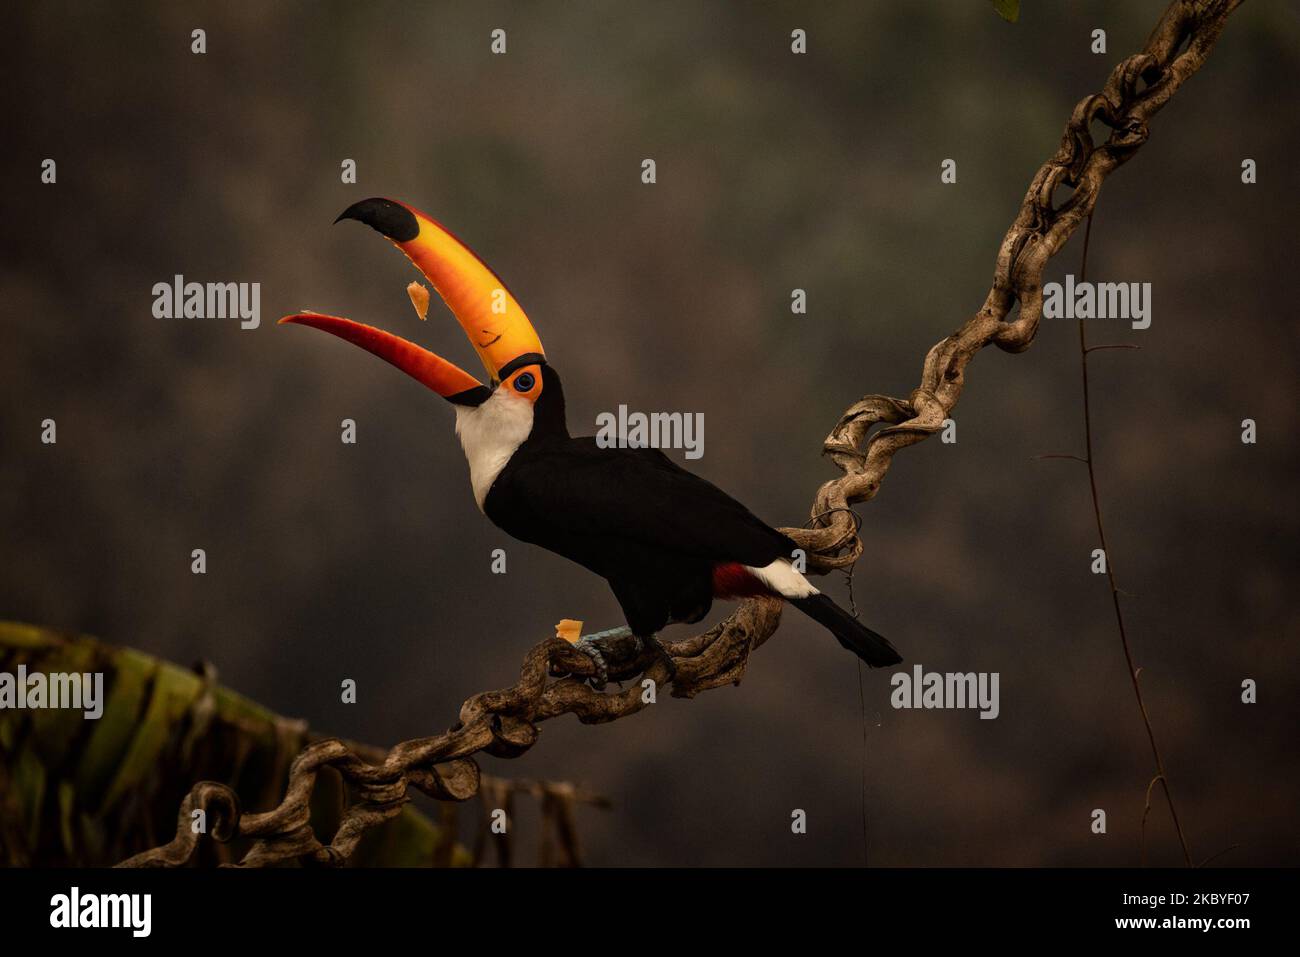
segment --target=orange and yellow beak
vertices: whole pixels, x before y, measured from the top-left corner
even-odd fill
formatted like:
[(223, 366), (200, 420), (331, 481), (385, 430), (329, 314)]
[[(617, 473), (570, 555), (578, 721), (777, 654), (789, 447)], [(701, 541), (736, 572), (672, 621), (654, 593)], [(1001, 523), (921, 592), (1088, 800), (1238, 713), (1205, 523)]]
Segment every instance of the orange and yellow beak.
[[(451, 310), (477, 352), (493, 387), (523, 366), (546, 362), (539, 337), (521, 306), (497, 276), (464, 244), (437, 222), (416, 209), (395, 201), (375, 198), (355, 203), (335, 220), (354, 219), (371, 226), (399, 247), (427, 278)], [(384, 331), (342, 318), (306, 312), (284, 317), (280, 322), (307, 325), (329, 332), (381, 357), (450, 401), (462, 404), (478, 404), (491, 391), (452, 363), (423, 348)]]
[(450, 401), (460, 404), (479, 404), (488, 390), (476, 378), (449, 361), (413, 343), (374, 327), (339, 317), (307, 312), (284, 317), (279, 322), (307, 325), (333, 334), (362, 348), (383, 359)]

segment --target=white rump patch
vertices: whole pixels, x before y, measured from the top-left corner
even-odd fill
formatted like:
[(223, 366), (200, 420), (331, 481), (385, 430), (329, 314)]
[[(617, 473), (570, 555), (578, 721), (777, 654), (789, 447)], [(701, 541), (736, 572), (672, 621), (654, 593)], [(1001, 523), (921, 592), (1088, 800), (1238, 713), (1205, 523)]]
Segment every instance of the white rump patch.
[(814, 587), (801, 573), (794, 569), (790, 561), (785, 559), (778, 559), (763, 567), (745, 566), (747, 570), (757, 578), (769, 589), (787, 598), (801, 598), (819, 594), (819, 590)]
[(532, 402), (506, 388), (498, 388), (489, 399), (477, 406), (456, 406), (456, 431), (469, 463), (471, 483), (475, 500), (481, 511), (493, 483), (518, 448), (530, 435), (534, 419)]

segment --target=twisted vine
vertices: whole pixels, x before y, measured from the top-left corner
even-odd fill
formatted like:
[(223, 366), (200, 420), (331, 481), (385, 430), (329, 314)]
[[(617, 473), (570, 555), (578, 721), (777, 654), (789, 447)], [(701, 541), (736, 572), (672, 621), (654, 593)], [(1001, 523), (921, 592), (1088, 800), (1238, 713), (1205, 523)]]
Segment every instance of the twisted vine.
[[(567, 713), (590, 725), (633, 715), (646, 707), (645, 682), (671, 687), (673, 696), (686, 698), (742, 679), (750, 654), (776, 632), (783, 607), (778, 600), (757, 598), (742, 602), (731, 616), (699, 635), (664, 643), (669, 660), (613, 641), (607, 656), (611, 680), (641, 679), (622, 691), (597, 692), (585, 680), (595, 673), (591, 661), (558, 637), (542, 641), (527, 652), (515, 686), (477, 694), (463, 703), (457, 724), (440, 735), (397, 743), (380, 762), (367, 761), (339, 739), (310, 744), (292, 763), (285, 795), (277, 807), (264, 813), (243, 813), (237, 794), (226, 785), (200, 781), (182, 801), (175, 837), (167, 844), (135, 855), (119, 867), (174, 867), (189, 863), (203, 835), (194, 830), (195, 811), (204, 811), (212, 839), (227, 842), (236, 836), (253, 840), (240, 865), (257, 867), (294, 860), (304, 864), (339, 865), (352, 854), (364, 833), (399, 814), (413, 787), (439, 800), (464, 801), (479, 792), (480, 773), (473, 754), (518, 757), (536, 742), (542, 722)], [(824, 442), (824, 451), (843, 473), (817, 490), (809, 528), (783, 529), (807, 554), (809, 570), (821, 572), (852, 566), (863, 551), (851, 506), (875, 497), (896, 453), (940, 430), (959, 400), (970, 359), (988, 344), (1016, 354), (1030, 347), (1042, 317), (1044, 267), (1092, 211), (1105, 178), (1133, 155), (1149, 136), (1148, 122), (1205, 61), (1238, 0), (1172, 0), (1141, 51), (1116, 65), (1102, 90), (1079, 101), (1068, 122), (1060, 146), (1035, 174), (1017, 216), (998, 249), (993, 285), (979, 311), (928, 351), (919, 385), (907, 400), (872, 394), (849, 406)], [(327, 844), (309, 826), (309, 802), (319, 771), (329, 765), (351, 784), (356, 798)], [(1105, 143), (1094, 144), (1089, 126), (1098, 119), (1111, 131)], [(1053, 203), (1059, 187), (1073, 190), (1058, 207)]]

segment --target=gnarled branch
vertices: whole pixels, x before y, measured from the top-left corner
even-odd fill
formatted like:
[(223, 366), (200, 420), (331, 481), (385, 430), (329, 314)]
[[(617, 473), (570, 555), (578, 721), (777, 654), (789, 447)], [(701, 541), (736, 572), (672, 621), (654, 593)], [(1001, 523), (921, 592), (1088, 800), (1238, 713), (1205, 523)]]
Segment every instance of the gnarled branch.
[[(515, 686), (472, 696), (462, 705), (459, 723), (441, 735), (398, 743), (380, 763), (368, 762), (338, 739), (322, 741), (307, 747), (292, 764), (284, 800), (268, 813), (242, 814), (234, 791), (209, 781), (196, 785), (182, 804), (176, 836), (168, 844), (130, 858), (123, 866), (178, 866), (189, 861), (201, 837), (191, 831), (190, 812), (203, 807), (216, 822), (212, 835), (219, 841), (237, 835), (255, 840), (241, 864), (257, 867), (289, 860), (328, 865), (340, 863), (352, 853), (364, 831), (398, 814), (412, 786), (440, 800), (465, 800), (477, 793), (481, 779), (473, 754), (516, 757), (536, 743), (541, 722), (569, 712), (585, 723), (608, 722), (642, 710), (644, 681), (671, 687), (673, 696), (684, 697), (741, 680), (749, 657), (778, 627), (782, 605), (762, 598), (744, 601), (731, 616), (700, 635), (665, 643), (671, 662), (649, 653), (633, 654), (631, 644), (610, 649), (612, 680), (641, 679), (626, 690), (604, 693), (587, 686), (593, 663), (557, 637), (543, 641), (528, 651)], [(869, 394), (846, 410), (823, 444), (826, 452), (843, 473), (817, 490), (809, 528), (784, 530), (807, 552), (809, 569), (820, 572), (852, 566), (862, 551), (851, 506), (874, 498), (896, 453), (940, 430), (961, 396), (967, 364), (989, 343), (1012, 353), (1024, 351), (1034, 340), (1043, 310), (1041, 279), (1045, 266), (1092, 211), (1105, 178), (1133, 155), (1148, 137), (1148, 121), (1204, 63), (1228, 17), (1242, 0), (1173, 0), (1141, 51), (1116, 65), (1102, 91), (1084, 98), (1075, 107), (1057, 151), (1037, 172), (998, 253), (993, 284), (980, 310), (927, 353), (920, 383), (907, 400)], [(320, 769), (333, 766), (354, 788), (359, 800), (346, 810), (337, 833), (324, 845), (308, 824), (308, 803)], [(1112, 130), (1105, 144), (1093, 144), (1089, 125), (1098, 119)], [(1074, 190), (1058, 207), (1052, 204), (1061, 185)]]

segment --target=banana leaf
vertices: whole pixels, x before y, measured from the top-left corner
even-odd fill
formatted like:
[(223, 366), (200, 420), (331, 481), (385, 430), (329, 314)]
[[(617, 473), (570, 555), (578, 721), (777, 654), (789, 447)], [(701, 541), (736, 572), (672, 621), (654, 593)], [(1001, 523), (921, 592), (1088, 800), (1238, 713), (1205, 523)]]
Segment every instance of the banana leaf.
[[(29, 624), (0, 621), (0, 672), (16, 676), (23, 665), (28, 673), (103, 673), (103, 714), (93, 721), (72, 708), (0, 708), (0, 866), (108, 866), (173, 837), (179, 801), (196, 781), (213, 779), (236, 789), (246, 812), (269, 809), (280, 800), (292, 758), (314, 737), (304, 722), (287, 719), (218, 684), (210, 667), (197, 673), (134, 650)], [(399, 816), (368, 834), (350, 863), (359, 866), (467, 865), (471, 855), (454, 840), (454, 832), (408, 804)], [(312, 802), (312, 824), (323, 841), (331, 835), (350, 796), (340, 776), (329, 771), (320, 777)], [(246, 848), (237, 840), (226, 846), (205, 840), (194, 864), (237, 861)]]

